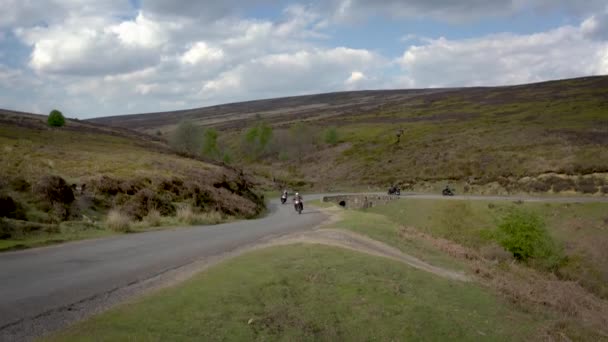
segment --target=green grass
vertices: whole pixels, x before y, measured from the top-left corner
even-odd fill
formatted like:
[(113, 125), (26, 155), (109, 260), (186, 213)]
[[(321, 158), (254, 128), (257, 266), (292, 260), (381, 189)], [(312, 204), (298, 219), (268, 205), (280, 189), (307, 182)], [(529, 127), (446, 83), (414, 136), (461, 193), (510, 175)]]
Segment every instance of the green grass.
[[(528, 202), (521, 204), (497, 201), (466, 201), (411, 199), (403, 199), (384, 206), (380, 206), (367, 210), (368, 213), (379, 215), (379, 220), (386, 220), (385, 229), (358, 229), (376, 238), (382, 233), (386, 235), (381, 240), (397, 246), (403, 243), (399, 237), (397, 228), (391, 228), (390, 222), (396, 226), (409, 226), (438, 238), (444, 238), (474, 249), (479, 250), (492, 243), (492, 236), (496, 231), (499, 220), (507, 214), (512, 207), (522, 208), (536, 214), (544, 220), (549, 235), (564, 252), (566, 259), (556, 271), (562, 278), (576, 280), (589, 290), (603, 298), (608, 298), (608, 252), (605, 247), (608, 243), (608, 203), (575, 203), (569, 204)], [(355, 217), (352, 227), (356, 227), (360, 220)]]
[(99, 341), (131, 340), (136, 341), (219, 341), (266, 340), (299, 341), (316, 340), (325, 341), (414, 340), (437, 341), (455, 340), (464, 341), (520, 341), (533, 339), (544, 318), (519, 312), (484, 289), (474, 284), (449, 281), (393, 261), (328, 247), (314, 246), (287, 246), (258, 251), (223, 263), (174, 288), (167, 289), (131, 304), (127, 304), (77, 325), (49, 339), (55, 341), (81, 341), (93, 339)]

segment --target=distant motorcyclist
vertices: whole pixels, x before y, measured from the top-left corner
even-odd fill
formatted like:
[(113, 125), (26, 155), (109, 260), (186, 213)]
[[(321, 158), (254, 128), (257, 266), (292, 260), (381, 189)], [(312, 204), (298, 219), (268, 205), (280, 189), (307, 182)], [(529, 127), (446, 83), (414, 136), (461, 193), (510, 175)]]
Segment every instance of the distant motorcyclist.
[(285, 204), (285, 201), (286, 203), (288, 197), (288, 193), (286, 189), (284, 189), (282, 194), (281, 197), (281, 203), (284, 204)]
[(301, 213), (303, 209), (303, 201), (302, 196), (298, 193), (300, 192), (296, 192), (293, 198), (294, 207), (298, 213)]
[(454, 191), (449, 187), (449, 184), (446, 184), (445, 188), (443, 189), (442, 194), (445, 196), (452, 196), (454, 195)]

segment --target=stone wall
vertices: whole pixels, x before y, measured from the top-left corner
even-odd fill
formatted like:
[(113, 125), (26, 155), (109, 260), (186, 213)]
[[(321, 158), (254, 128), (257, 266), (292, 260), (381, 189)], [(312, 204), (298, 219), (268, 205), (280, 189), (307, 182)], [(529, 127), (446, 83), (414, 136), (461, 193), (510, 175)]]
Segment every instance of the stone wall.
[(392, 201), (400, 199), (398, 196), (382, 195), (337, 195), (335, 196), (324, 196), (322, 201), (334, 203), (342, 207), (349, 209), (359, 209), (370, 208), (379, 205), (383, 205), (387, 204)]

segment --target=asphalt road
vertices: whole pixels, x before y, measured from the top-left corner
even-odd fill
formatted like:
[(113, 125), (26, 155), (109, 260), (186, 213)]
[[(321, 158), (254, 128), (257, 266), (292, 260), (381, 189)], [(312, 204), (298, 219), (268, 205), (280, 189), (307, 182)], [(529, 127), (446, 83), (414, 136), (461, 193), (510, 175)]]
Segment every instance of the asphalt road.
[(15, 322), (33, 317), (130, 284), (150, 278), (167, 270), (191, 263), (202, 258), (222, 254), (269, 236), (289, 233), (314, 227), (326, 219), (326, 215), (316, 210), (307, 207), (300, 216), (295, 212), (292, 205), (281, 205), (274, 201), (269, 205), (270, 213), (264, 218), (205, 227), (193, 227), (144, 233), (71, 243), (43, 248), (0, 254), (0, 329)]

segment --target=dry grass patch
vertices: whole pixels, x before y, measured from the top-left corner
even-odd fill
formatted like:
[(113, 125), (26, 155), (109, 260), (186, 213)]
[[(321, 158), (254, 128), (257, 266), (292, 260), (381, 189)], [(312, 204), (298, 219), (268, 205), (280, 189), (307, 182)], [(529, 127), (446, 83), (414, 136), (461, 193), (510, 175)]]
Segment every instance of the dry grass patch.
[(150, 210), (149, 210), (147, 215), (143, 218), (142, 222), (147, 226), (152, 227), (157, 227), (161, 225), (162, 223), (162, 217), (160, 212), (156, 209), (152, 209)]
[(131, 220), (129, 216), (116, 209), (111, 209), (108, 214), (105, 221), (106, 227), (113, 231), (118, 232), (128, 232), (131, 227)]
[(190, 205), (184, 205), (177, 209), (176, 217), (179, 222), (186, 225), (209, 225), (216, 224), (220, 223), (224, 221), (222, 214), (216, 211), (206, 212), (195, 212)]

